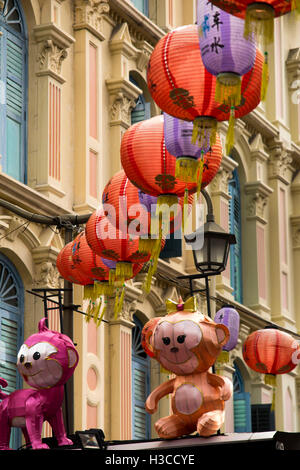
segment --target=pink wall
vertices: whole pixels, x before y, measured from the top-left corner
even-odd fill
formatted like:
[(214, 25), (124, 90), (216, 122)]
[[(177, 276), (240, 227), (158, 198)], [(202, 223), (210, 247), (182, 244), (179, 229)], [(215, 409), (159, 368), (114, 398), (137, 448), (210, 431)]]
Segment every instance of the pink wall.
[(98, 135), (97, 128), (98, 130), (98, 114), (97, 112), (98, 108), (97, 104), (98, 100), (97, 85), (97, 47), (91, 43), (89, 45), (89, 126), (90, 136), (97, 139)]
[[(229, 231), (229, 219), (228, 202), (223, 200), (221, 200), (220, 205), (220, 224), (223, 229), (227, 232)], [(226, 278), (230, 280), (230, 257), (229, 255), (226, 268), (223, 274)]]
[(97, 198), (97, 172), (98, 174), (97, 167), (97, 163), (98, 157), (97, 153), (90, 149), (89, 154), (89, 193), (91, 197)]
[(121, 426), (121, 439), (131, 439), (131, 334), (125, 331), (121, 331), (121, 366), (120, 370), (121, 374), (121, 414), (120, 418)]
[(257, 252), (258, 274), (258, 285), (259, 297), (266, 300), (267, 296), (266, 287), (266, 278), (265, 261), (266, 263), (265, 254), (265, 235), (264, 228), (260, 226), (257, 226)]
[(61, 92), (60, 88), (56, 85), (50, 82), (49, 85), (49, 176), (59, 181), (61, 176), (61, 167), (60, 169), (61, 161)]

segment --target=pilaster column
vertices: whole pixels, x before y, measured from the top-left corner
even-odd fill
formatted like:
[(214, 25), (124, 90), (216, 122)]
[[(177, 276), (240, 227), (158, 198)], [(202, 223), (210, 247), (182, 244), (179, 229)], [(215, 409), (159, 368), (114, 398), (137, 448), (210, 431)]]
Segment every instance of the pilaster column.
[(136, 307), (136, 303), (141, 294), (141, 291), (131, 286), (127, 286), (122, 311), (118, 318), (114, 318), (114, 298), (109, 299), (108, 304), (109, 331), (110, 341), (109, 350), (110, 360), (110, 373), (111, 401), (110, 412), (111, 434), (110, 438), (116, 440), (122, 439), (124, 440), (131, 439), (132, 433), (132, 385), (131, 331), (134, 326), (133, 317)]
[(138, 53), (141, 61), (141, 52), (133, 45), (127, 23), (123, 23), (110, 40), (109, 47), (112, 57), (112, 63), (111, 78), (106, 80), (106, 84), (109, 97), (109, 116), (110, 136), (111, 148), (110, 146), (111, 166), (110, 170), (112, 174), (120, 170), (120, 146), (123, 134), (131, 126), (131, 110), (135, 107), (137, 98), (142, 92), (142, 90), (129, 81), (130, 62), (138, 57)]
[(289, 150), (284, 146), (282, 142), (274, 139), (269, 145), (270, 155), (268, 170), (269, 170), (269, 184), (273, 191), (270, 201), (270, 270), (272, 273), (272, 282), (270, 285), (270, 304), (272, 315), (272, 320), (287, 328), (294, 328), (295, 321), (292, 309), (291, 294), (292, 276), (288, 240), (290, 239), (289, 210), (288, 202), (289, 190), (293, 170), (291, 166), (292, 158)]
[[(294, 304), (295, 312), (299, 312), (300, 304), (300, 294), (299, 290), (300, 276), (300, 215), (291, 217), (292, 246), (293, 258), (293, 275), (294, 279), (293, 280)], [(300, 320), (299, 315), (296, 315), (296, 322), (297, 330), (300, 331)]]
[(62, 66), (68, 55), (68, 50), (74, 42), (74, 38), (63, 30), (49, 18), (49, 23), (41, 24), (34, 27), (33, 31), (36, 44), (36, 66), (37, 88), (36, 115), (40, 117), (36, 122), (36, 136), (34, 140), (37, 146), (32, 153), (29, 163), (29, 184), (35, 189), (41, 192), (48, 197), (52, 196), (59, 198), (65, 196), (62, 186), (63, 158), (61, 143), (62, 127), (63, 119), (66, 118), (63, 113), (63, 85), (65, 81)]
[(246, 199), (246, 224), (244, 238), (245, 236), (245, 246), (249, 255), (244, 258), (246, 262), (244, 267), (245, 279), (249, 281), (244, 283), (244, 300), (245, 304), (263, 316), (269, 318), (268, 270), (269, 258), (266, 253), (268, 231), (267, 233), (267, 205), (269, 197), (272, 192), (271, 188), (260, 181), (254, 181), (245, 184), (244, 188)]
[(102, 91), (103, 57), (103, 42), (109, 33), (108, 14), (110, 9), (108, 0), (75, 0), (75, 15), (73, 28), (76, 41), (74, 46), (75, 92), (75, 163), (74, 167), (75, 175), (74, 209), (79, 213), (84, 213), (95, 210), (101, 196), (100, 192), (106, 180), (103, 174), (103, 138), (102, 134), (103, 124), (103, 117), (101, 110), (103, 100)]

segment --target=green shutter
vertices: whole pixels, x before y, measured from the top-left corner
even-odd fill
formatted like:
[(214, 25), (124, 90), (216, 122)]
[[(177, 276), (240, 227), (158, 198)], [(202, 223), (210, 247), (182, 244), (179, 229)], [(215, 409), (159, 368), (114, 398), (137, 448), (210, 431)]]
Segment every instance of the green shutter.
[(247, 392), (242, 392), (238, 393), (234, 393), (234, 432), (251, 432), (251, 417), (250, 398), (250, 394)]

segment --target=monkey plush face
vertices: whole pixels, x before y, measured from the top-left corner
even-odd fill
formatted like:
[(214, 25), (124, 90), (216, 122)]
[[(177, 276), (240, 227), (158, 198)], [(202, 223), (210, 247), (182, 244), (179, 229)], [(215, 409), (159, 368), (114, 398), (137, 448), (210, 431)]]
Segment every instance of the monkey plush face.
[(18, 353), (17, 360), (17, 367), (24, 380), (32, 387), (36, 389), (44, 389), (63, 384), (69, 379), (77, 365), (79, 357), (74, 345), (70, 338), (60, 333), (49, 330), (46, 326), (44, 318), (39, 322), (39, 332), (30, 336), (21, 347)]
[(221, 351), (222, 347), (229, 339), (229, 331), (225, 325), (215, 323), (198, 312), (192, 313), (181, 311), (159, 319), (154, 324), (152, 329), (147, 329), (147, 323), (145, 326), (147, 333), (145, 340), (147, 345), (145, 351), (150, 350), (151, 355), (155, 357), (161, 364), (166, 369), (178, 375), (188, 375), (197, 372), (207, 371), (215, 361)]

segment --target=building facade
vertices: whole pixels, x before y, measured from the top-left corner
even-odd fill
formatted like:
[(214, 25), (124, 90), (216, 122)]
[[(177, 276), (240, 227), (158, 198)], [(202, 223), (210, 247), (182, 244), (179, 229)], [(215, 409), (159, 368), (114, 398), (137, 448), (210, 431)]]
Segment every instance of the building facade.
[[(57, 217), (68, 213), (81, 214), (91, 213), (99, 206), (103, 189), (110, 177), (120, 169), (120, 144), (122, 136), (131, 124), (161, 113), (151, 98), (146, 82), (147, 63), (155, 44), (171, 29), (196, 22), (196, 1), (190, 0), (0, 0), (0, 197), (32, 213)], [(300, 172), (300, 30), (292, 13), (275, 20), (275, 39), (269, 50), (270, 79), (267, 99), (254, 111), (236, 123), (234, 148), (230, 156), (225, 153), (226, 122), (219, 127), (224, 153), (219, 173), (207, 188), (212, 199), (217, 223), (236, 235), (237, 243), (231, 250), (229, 263), (223, 274), (211, 280), (211, 303), (213, 314), (226, 302), (235, 305), (241, 317), (239, 343), (231, 353), (229, 364), (217, 364), (218, 371), (234, 380), (234, 395), (226, 405), (225, 431), (232, 432), (272, 429), (274, 419), (277, 430), (299, 431), (300, 381), (298, 369), (279, 377), (276, 393), (275, 416), (270, 412), (272, 390), (261, 375), (249, 370), (242, 358), (242, 344), (249, 333), (271, 321), (294, 333), (300, 330)], [(169, 414), (169, 398), (161, 400), (157, 413), (151, 417), (145, 412), (143, 404), (150, 390), (166, 379), (165, 373), (143, 353), (140, 347), (141, 330), (147, 319), (166, 314), (165, 300), (188, 296), (188, 290), (178, 282), (178, 276), (195, 272), (192, 254), (183, 244), (170, 241), (160, 258), (150, 293), (146, 296), (141, 289), (146, 273), (141, 273), (127, 284), (123, 310), (116, 320), (110, 308), (99, 328), (79, 313), (73, 313), (74, 341), (81, 357), (74, 379), (74, 429), (102, 428), (107, 439), (147, 439), (156, 436), (153, 425), (157, 417)], [(24, 338), (35, 331), (44, 311), (42, 301), (31, 293), (33, 289), (61, 287), (62, 283), (56, 268), (56, 259), (65, 242), (63, 228), (32, 223), (0, 205), (0, 321), (1, 351), (0, 374), (8, 379), (10, 391), (22, 385), (14, 367), (17, 351)], [(74, 285), (74, 303), (85, 307), (82, 288)], [(49, 319), (53, 328), (59, 327), (57, 312), (53, 310)], [(206, 313), (206, 298), (199, 296), (200, 308)]]

